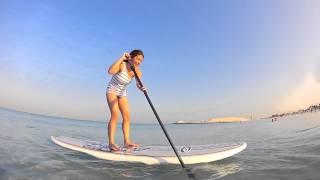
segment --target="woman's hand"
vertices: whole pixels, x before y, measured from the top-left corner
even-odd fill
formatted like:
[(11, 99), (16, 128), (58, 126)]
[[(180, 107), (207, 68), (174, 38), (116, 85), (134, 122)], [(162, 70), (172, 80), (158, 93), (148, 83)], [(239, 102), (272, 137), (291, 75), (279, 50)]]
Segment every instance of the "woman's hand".
[(120, 57), (121, 61), (129, 60), (130, 58), (130, 54), (126, 52), (121, 56), (121, 59)]

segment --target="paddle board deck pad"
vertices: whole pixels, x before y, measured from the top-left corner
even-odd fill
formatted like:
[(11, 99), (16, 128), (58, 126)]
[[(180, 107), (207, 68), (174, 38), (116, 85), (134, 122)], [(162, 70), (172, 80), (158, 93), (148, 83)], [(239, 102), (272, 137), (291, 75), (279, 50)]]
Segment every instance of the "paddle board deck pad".
[[(137, 148), (128, 149), (122, 147), (120, 151), (115, 152), (111, 152), (107, 144), (95, 141), (79, 139), (69, 137), (59, 136), (51, 136), (51, 140), (56, 144), (69, 149), (85, 153), (96, 157), (96, 158), (115, 161), (138, 162), (149, 164), (163, 164), (167, 163), (172, 164), (181, 164), (172, 150), (171, 146), (141, 146)], [(175, 147), (185, 164), (189, 164), (204, 163), (211, 162), (223, 159), (234, 155), (244, 150), (248, 145), (244, 142), (239, 142), (235, 143), (214, 144), (204, 145), (180, 146)]]

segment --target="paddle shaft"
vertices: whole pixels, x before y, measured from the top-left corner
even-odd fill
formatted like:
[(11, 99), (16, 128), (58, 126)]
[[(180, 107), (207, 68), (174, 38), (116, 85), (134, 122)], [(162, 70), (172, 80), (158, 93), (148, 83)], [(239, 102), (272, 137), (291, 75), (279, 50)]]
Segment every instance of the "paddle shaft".
[[(156, 117), (164, 133), (172, 148), (180, 163), (183, 169), (185, 169), (187, 171), (189, 178), (194, 179), (196, 179), (194, 175), (192, 174), (190, 169), (186, 167), (181, 157), (175, 147), (172, 141), (163, 124), (152, 103), (148, 95), (146, 90), (143, 91)], [(136, 76), (139, 83), (141, 87), (143, 87), (139, 78), (139, 77)]]
[[(143, 91), (143, 92), (145, 96), (146, 97), (148, 102), (151, 107), (151, 108), (155, 115), (164, 133), (176, 155), (179, 160), (180, 163), (183, 168), (186, 168), (184, 163), (176, 149), (173, 143), (162, 122), (151, 101), (146, 90)], [(133, 71), (136, 79), (141, 87), (143, 87), (143, 85), (135, 70), (134, 66), (130, 63), (129, 62), (131, 70)]]
[[(195, 179), (195, 176), (191, 173), (190, 169), (186, 168), (186, 167), (181, 157), (177, 151), (172, 141), (163, 124), (151, 101), (146, 90), (143, 90), (143, 92), (145, 96), (148, 101), (149, 105), (150, 105), (152, 110), (156, 117), (164, 133), (172, 148), (180, 163), (183, 168), (183, 169), (187, 170), (189, 178)], [(125, 61), (129, 63), (131, 69), (134, 73), (135, 77), (138, 82), (141, 88), (143, 85), (135, 70), (134, 66), (128, 61)]]

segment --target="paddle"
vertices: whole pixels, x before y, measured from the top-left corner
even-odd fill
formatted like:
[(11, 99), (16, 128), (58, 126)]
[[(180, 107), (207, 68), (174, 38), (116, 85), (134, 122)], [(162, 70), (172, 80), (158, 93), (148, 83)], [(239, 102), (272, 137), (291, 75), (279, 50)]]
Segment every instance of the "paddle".
[[(176, 149), (172, 141), (163, 124), (150, 99), (146, 90), (143, 90), (143, 92), (145, 96), (148, 101), (149, 105), (150, 105), (152, 110), (156, 117), (164, 133), (172, 148), (180, 163), (183, 169), (186, 170), (187, 173), (189, 178), (194, 179), (196, 179), (195, 175), (192, 173), (190, 169), (186, 167), (184, 163)], [(134, 66), (127, 60), (124, 61), (127, 62), (128, 62), (132, 71), (134, 72), (135, 77), (138, 82), (141, 88), (143, 85), (135, 70)]]

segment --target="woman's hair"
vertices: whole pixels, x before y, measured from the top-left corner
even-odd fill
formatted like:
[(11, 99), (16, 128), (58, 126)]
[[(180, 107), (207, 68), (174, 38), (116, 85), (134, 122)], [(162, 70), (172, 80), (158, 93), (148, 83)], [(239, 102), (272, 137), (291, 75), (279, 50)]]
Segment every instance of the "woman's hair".
[(136, 56), (141, 55), (142, 55), (144, 59), (144, 54), (142, 50), (138, 49), (136, 49), (130, 52), (131, 59), (132, 58)]

